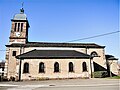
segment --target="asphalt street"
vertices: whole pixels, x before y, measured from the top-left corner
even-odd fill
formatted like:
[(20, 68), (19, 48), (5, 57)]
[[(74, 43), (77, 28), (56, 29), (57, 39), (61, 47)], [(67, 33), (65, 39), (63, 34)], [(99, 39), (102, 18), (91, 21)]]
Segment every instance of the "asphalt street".
[(120, 90), (120, 80), (116, 79), (69, 79), (65, 80), (53, 80), (37, 81), (30, 81), (14, 82), (0, 82), (0, 90)]

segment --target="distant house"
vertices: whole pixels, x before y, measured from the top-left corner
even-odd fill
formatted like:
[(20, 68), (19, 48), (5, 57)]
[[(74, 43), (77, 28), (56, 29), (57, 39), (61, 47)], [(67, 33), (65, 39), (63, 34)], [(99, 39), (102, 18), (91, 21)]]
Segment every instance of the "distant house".
[[(107, 72), (107, 63), (105, 62), (117, 62), (118, 61), (114, 59), (116, 58), (109, 57), (108, 59), (105, 55), (105, 46), (103, 46), (93, 43), (67, 43), (39, 42), (29, 42), (28, 39), (28, 33), (29, 23), (25, 14), (24, 15), (24, 10), (22, 7), (19, 14), (15, 14), (12, 20), (11, 29), (9, 40), (9, 44), (7, 45), (6, 46), (6, 56), (5, 71), (4, 76), (5, 76), (9, 79), (13, 77), (16, 79), (22, 80), (29, 79), (27, 80), (36, 79), (44, 79), (73, 78), (92, 78), (93, 74), (93, 72), (98, 71), (106, 70)], [(113, 63), (112, 64), (110, 67), (113, 73), (117, 75), (118, 73), (117, 64), (113, 64)]]
[(5, 63), (6, 62), (2, 61), (0, 63), (0, 76), (4, 76), (4, 73)]

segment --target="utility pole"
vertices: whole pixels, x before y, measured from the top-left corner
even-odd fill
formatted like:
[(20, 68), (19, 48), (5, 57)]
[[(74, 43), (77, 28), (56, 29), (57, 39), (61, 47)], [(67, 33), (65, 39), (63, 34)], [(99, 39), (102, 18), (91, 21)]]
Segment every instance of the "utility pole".
[[(19, 70), (19, 80), (17, 81), (21, 81), (21, 69), (22, 59), (20, 59)], [(21, 45), (20, 48), (20, 54), (21, 56), (22, 49)]]
[(91, 73), (91, 78), (94, 78), (94, 76), (93, 69), (94, 71), (93, 64), (93, 58), (95, 57), (91, 57), (90, 59), (90, 63)]

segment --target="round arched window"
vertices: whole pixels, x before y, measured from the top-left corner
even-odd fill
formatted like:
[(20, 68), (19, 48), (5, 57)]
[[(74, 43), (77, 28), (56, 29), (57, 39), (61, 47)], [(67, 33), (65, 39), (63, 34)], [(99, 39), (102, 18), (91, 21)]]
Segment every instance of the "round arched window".
[(57, 62), (55, 62), (54, 67), (54, 72), (59, 72), (59, 63)]
[(29, 63), (26, 62), (25, 64), (24, 62), (23, 73), (29, 73)]
[(45, 67), (43, 62), (39, 63), (39, 73), (44, 73), (45, 72), (44, 69)]
[(71, 61), (69, 64), (69, 72), (73, 72), (74, 70), (73, 63)]
[(92, 57), (98, 57), (98, 56), (97, 52), (93, 51), (91, 54)]
[(86, 62), (84, 62), (82, 63), (83, 71), (83, 72), (87, 71), (87, 66)]

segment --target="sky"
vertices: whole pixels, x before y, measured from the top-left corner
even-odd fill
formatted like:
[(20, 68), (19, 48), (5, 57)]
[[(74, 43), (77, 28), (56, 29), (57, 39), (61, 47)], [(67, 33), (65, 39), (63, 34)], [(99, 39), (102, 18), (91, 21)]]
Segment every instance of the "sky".
[(28, 20), (30, 25), (29, 32), (29, 41), (32, 42), (68, 42), (72, 40), (78, 40), (70, 43), (95, 43), (100, 45), (105, 46), (105, 53), (108, 54), (113, 55), (117, 58), (120, 58), (120, 32), (118, 33), (114, 33), (109, 35), (93, 38), (81, 40), (76, 39), (80, 39), (94, 36), (113, 32), (119, 31), (119, 0), (0, 0), (0, 60), (5, 60), (5, 52), (6, 48), (5, 45), (9, 44), (9, 39), (11, 27), (11, 19), (13, 19), (14, 15), (18, 13), (20, 13), (20, 9), (22, 6), (22, 2), (24, 2), (24, 6), (23, 7)]

